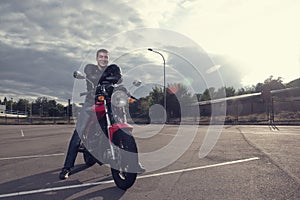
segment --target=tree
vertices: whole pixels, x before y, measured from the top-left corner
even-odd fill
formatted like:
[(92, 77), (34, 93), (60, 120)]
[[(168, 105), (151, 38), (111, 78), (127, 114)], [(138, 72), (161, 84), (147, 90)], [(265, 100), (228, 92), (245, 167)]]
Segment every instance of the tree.
[(263, 88), (264, 84), (262, 83), (257, 83), (255, 87), (255, 92), (261, 92)]
[(57, 109), (57, 104), (55, 100), (50, 100), (46, 103), (45, 107), (49, 108), (48, 109), (48, 110), (47, 114), (52, 117), (58, 116), (59, 112), (58, 107)]
[(148, 101), (148, 102), (150, 105), (159, 104), (163, 105), (164, 99), (164, 93), (162, 88), (155, 86), (152, 90), (147, 97)]
[(235, 96), (236, 93), (234, 88), (232, 87), (225, 87), (225, 89), (226, 97)]
[(6, 101), (6, 110), (9, 110), (14, 111), (15, 109), (15, 104), (17, 103), (13, 102), (13, 101), (12, 97), (9, 101)]
[(214, 99), (217, 99), (226, 97), (235, 96), (235, 89), (232, 87), (222, 87), (218, 89), (214, 94)]
[(32, 108), (33, 110), (33, 114), (39, 115), (41, 116), (45, 116), (45, 112), (46, 114), (48, 110), (47, 103), (48, 101), (46, 97), (38, 97), (33, 104)]
[(199, 100), (204, 101), (211, 100), (213, 97), (214, 99), (215, 89), (216, 88), (212, 87), (208, 89), (205, 89), (205, 90), (201, 96), (201, 99)]
[(238, 90), (236, 94), (238, 95), (249, 94), (257, 92), (256, 91), (256, 86), (253, 85), (252, 87), (247, 87), (238, 89)]
[(300, 78), (299, 78), (297, 79), (296, 79), (286, 84), (286, 87), (290, 87), (288, 88), (293, 87), (300, 87)]
[(3, 101), (4, 105), (7, 105), (7, 98), (5, 96)]
[(143, 97), (133, 103), (129, 105), (129, 113), (132, 118), (147, 118), (150, 116), (148, 115), (150, 106), (148, 98)]
[(180, 84), (170, 84), (172, 85), (168, 85), (167, 94), (167, 114), (168, 118), (180, 118), (181, 116), (181, 106), (184, 106), (184, 98), (187, 94), (188, 96), (188, 91), (186, 87), (184, 85)]
[(194, 94), (194, 98), (197, 99), (198, 103), (201, 99), (201, 95), (203, 94), (199, 93), (195, 93), (197, 94)]
[(38, 97), (32, 104), (32, 113), (33, 115), (46, 116), (56, 117), (57, 116), (64, 116), (66, 112), (65, 113), (65, 109), (63, 105), (56, 102), (56, 100), (49, 100), (45, 97)]
[(25, 99), (19, 99), (17, 103), (16, 104), (14, 109), (18, 111), (24, 112), (24, 114), (27, 114), (29, 110), (29, 101)]
[[(189, 109), (192, 102), (196, 102), (196, 100), (193, 100), (193, 96), (189, 93), (188, 89), (185, 85), (181, 84), (169, 84), (167, 90), (167, 99), (166, 103), (167, 103), (166, 107), (168, 118), (180, 118), (182, 113), (180, 112), (183, 110), (188, 110)], [(131, 104), (129, 108), (131, 117), (137, 117), (148, 118), (149, 116), (149, 110), (153, 105), (158, 104), (162, 106), (164, 106), (164, 93), (163, 88), (158, 87), (154, 87), (150, 93), (149, 94), (149, 95), (144, 98), (140, 98), (138, 101), (133, 104)]]
[(282, 83), (282, 79), (283, 78), (279, 77), (276, 79), (274, 79), (272, 75), (270, 77), (266, 79), (263, 83), (257, 83), (255, 87), (255, 92), (269, 91), (273, 90), (284, 89), (285, 87), (286, 86)]
[(271, 76), (265, 80), (264, 83), (264, 87), (268, 87), (268, 89), (272, 90), (283, 89), (285, 88), (284, 84), (282, 82), (282, 77), (278, 77), (277, 79), (273, 79), (273, 76)]

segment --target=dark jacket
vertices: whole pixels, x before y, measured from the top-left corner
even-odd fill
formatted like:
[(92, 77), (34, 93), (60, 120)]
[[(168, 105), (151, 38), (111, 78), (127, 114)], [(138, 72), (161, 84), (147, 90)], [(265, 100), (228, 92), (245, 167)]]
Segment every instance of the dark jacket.
[[(120, 69), (116, 64), (112, 64), (108, 66), (102, 71), (101, 72), (99, 68), (97, 65), (91, 64), (89, 64), (85, 66), (84, 71), (88, 79), (93, 82), (94, 85), (102, 84), (105, 82), (107, 82), (114, 83), (114, 84), (122, 82), (122, 74)], [(91, 82), (87, 81), (87, 91), (90, 91), (92, 88)], [(110, 78), (110, 79), (108, 78), (109, 76)]]
[[(89, 79), (92, 83), (93, 81), (94, 86), (105, 83), (114, 83), (112, 84), (121, 83), (122, 81), (122, 74), (120, 69), (116, 64), (112, 64), (108, 66), (103, 70), (101, 71), (97, 65), (91, 64), (87, 64), (84, 69), (87, 79)], [(88, 101), (92, 103), (94, 98), (93, 95), (94, 94), (90, 94), (86, 97), (86, 101)], [(88, 81), (86, 81), (87, 89), (87, 91), (91, 91), (93, 88), (92, 84)]]

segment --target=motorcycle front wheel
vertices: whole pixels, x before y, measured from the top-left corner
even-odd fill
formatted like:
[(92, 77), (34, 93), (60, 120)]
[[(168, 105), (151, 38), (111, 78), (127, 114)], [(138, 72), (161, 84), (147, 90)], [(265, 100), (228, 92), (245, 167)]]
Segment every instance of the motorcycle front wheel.
[(136, 170), (137, 172), (138, 161), (137, 146), (134, 138), (130, 133), (123, 130), (118, 130), (114, 135), (113, 142), (116, 147), (117, 147), (115, 151), (116, 161), (114, 165), (115, 166), (111, 166), (111, 170), (114, 181), (117, 186), (118, 187), (123, 190), (126, 190), (131, 187), (134, 183), (136, 179), (137, 175)]

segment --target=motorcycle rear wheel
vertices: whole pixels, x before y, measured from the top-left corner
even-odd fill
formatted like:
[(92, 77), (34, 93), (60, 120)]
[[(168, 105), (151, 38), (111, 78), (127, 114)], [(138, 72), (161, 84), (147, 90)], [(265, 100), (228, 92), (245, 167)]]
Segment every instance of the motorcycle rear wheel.
[[(113, 142), (119, 149), (120, 147), (120, 151), (116, 151), (117, 162), (116, 166), (112, 166), (111, 168), (111, 172), (115, 183), (120, 189), (125, 190), (126, 190), (132, 186), (136, 180), (137, 174), (134, 170), (135, 170), (138, 163), (137, 146), (134, 137), (129, 133), (122, 130), (118, 130), (114, 135)], [(128, 158), (128, 153), (126, 157), (126, 152), (130, 152), (135, 153), (130, 157), (132, 158)]]

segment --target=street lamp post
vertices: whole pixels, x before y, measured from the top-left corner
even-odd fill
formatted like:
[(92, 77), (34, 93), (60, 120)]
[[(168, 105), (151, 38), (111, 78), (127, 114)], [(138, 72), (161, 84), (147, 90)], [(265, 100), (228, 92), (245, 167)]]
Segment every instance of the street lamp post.
[(167, 112), (166, 97), (167, 97), (166, 92), (166, 72), (165, 70), (166, 66), (165, 66), (166, 64), (165, 59), (162, 53), (159, 52), (152, 49), (153, 48), (148, 48), (148, 50), (158, 54), (162, 57), (163, 61), (163, 78), (164, 84), (163, 82), (164, 92), (164, 106), (166, 114), (166, 119), (167, 117)]

